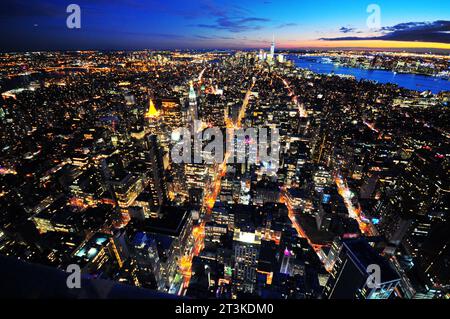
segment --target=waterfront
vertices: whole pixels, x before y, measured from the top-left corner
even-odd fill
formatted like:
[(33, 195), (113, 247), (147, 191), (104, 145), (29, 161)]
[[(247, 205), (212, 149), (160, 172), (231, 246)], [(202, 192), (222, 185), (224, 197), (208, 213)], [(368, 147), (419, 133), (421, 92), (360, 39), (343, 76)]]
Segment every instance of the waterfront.
[(316, 73), (323, 74), (329, 74), (333, 73), (338, 74), (352, 75), (358, 80), (363, 79), (376, 81), (380, 83), (394, 83), (401, 87), (413, 90), (421, 91), (430, 90), (431, 92), (436, 94), (442, 91), (450, 91), (450, 81), (445, 79), (429, 76), (413, 74), (397, 73), (387, 70), (372, 70), (357, 68), (337, 66), (332, 63), (328, 63), (324, 61), (323, 57), (313, 56), (307, 56), (289, 55), (288, 58), (294, 62), (296, 66), (308, 69)]

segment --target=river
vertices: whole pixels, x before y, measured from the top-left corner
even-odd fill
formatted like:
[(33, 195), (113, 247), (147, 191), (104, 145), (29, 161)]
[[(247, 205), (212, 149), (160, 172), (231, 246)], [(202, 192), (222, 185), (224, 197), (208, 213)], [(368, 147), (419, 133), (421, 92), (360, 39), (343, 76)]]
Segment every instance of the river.
[(332, 63), (326, 62), (323, 57), (313, 56), (306, 56), (288, 55), (288, 59), (292, 60), (296, 66), (308, 69), (316, 73), (323, 74), (329, 74), (333, 73), (338, 74), (352, 75), (358, 80), (362, 79), (375, 81), (381, 83), (393, 83), (404, 88), (419, 91), (423, 91), (428, 90), (435, 94), (436, 94), (442, 91), (450, 91), (450, 81), (446, 79), (430, 76), (413, 74), (397, 73), (387, 70), (370, 70), (359, 68), (337, 66)]

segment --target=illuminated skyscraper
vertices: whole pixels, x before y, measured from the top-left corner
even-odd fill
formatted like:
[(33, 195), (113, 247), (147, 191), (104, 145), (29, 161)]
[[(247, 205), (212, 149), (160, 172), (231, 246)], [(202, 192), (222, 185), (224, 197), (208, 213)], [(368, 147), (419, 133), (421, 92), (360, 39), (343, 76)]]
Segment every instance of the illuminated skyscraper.
[(273, 34), (273, 39), (270, 50), (270, 53), (273, 59), (275, 52), (275, 43), (274, 36)]
[[(324, 290), (324, 297), (328, 299), (388, 299), (400, 281), (400, 277), (391, 266), (386, 259), (379, 254), (365, 239), (354, 239), (344, 240), (341, 248), (336, 257), (335, 262), (331, 270), (329, 279)], [(380, 269), (380, 281), (376, 283), (376, 287), (369, 286), (370, 278), (370, 274), (367, 267), (372, 265), (377, 265)]]
[(149, 107), (145, 115), (145, 118), (149, 119), (158, 117), (160, 113), (155, 107), (153, 100), (153, 99), (150, 98), (149, 103)]
[(151, 134), (156, 134), (160, 133), (160, 111), (156, 109), (154, 101), (152, 97), (150, 97), (149, 102), (148, 108), (144, 116), (146, 120), (146, 124)]
[(249, 293), (253, 293), (254, 289), (255, 289), (257, 264), (261, 242), (261, 233), (258, 231), (249, 232), (243, 231), (236, 227), (234, 231), (233, 242), (234, 270), (233, 282), (235, 282), (237, 290)]
[(193, 82), (191, 81), (190, 80), (189, 100), (188, 120), (188, 123), (192, 123), (196, 120), (198, 120), (198, 114), (197, 101), (197, 97), (193, 86)]
[(164, 204), (167, 200), (167, 187), (163, 160), (162, 151), (158, 143), (156, 135), (149, 135), (147, 138), (147, 145), (146, 145), (148, 152), (146, 152), (146, 160), (149, 164), (148, 167), (150, 167), (152, 171), (148, 174), (149, 180), (148, 184), (150, 192), (152, 196), (152, 205), (158, 207)]
[(235, 226), (233, 236), (233, 249), (234, 265), (233, 282), (237, 292), (252, 293), (254, 292), (256, 286), (258, 261), (262, 238), (261, 231), (257, 229), (256, 225), (253, 221), (253, 217), (255, 214), (255, 210), (253, 206), (239, 205), (234, 206), (232, 211), (234, 215)]
[(124, 243), (122, 235), (113, 236), (96, 232), (89, 240), (85, 240), (74, 252), (72, 256), (73, 259), (81, 268), (82, 273), (98, 276), (104, 275), (107, 273), (122, 267), (125, 261), (128, 257), (128, 250)]

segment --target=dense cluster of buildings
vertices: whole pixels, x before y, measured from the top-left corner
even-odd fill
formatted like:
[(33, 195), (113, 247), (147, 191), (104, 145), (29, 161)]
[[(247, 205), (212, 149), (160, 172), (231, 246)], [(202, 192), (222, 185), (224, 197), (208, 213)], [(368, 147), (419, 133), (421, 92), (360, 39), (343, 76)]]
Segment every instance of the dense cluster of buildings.
[[(284, 54), (276, 54), (274, 42), (269, 52), (180, 52), (174, 51), (34, 53), (0, 55), (2, 100), (0, 110), (0, 254), (30, 263), (50, 266), (65, 271), (68, 265), (79, 264), (84, 278), (109, 280), (165, 293), (198, 298), (269, 298), (292, 299), (341, 298), (381, 299), (396, 298), (440, 298), (449, 296), (449, 201), (448, 92), (436, 95), (407, 90), (391, 84), (386, 85), (335, 76), (320, 75), (293, 66)], [(277, 128), (279, 132), (279, 162), (276, 168), (264, 161), (237, 163), (225, 155), (224, 162), (175, 162), (170, 151), (184, 139), (178, 128), (187, 128), (192, 138), (213, 126), (224, 132), (244, 128)], [(368, 282), (370, 265), (378, 265), (381, 274), (375, 288)], [(258, 141), (248, 137), (244, 145), (236, 145), (236, 153), (244, 152)], [(192, 153), (199, 147), (204, 157), (212, 154), (205, 151), (202, 144), (192, 143)]]

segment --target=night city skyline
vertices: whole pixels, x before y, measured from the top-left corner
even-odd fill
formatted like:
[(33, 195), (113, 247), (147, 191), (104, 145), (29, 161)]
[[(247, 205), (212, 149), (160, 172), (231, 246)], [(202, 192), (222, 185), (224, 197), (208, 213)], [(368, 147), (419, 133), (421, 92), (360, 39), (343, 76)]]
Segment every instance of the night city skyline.
[(284, 311), (292, 313), (309, 305), (319, 312), (336, 310), (340, 302), (360, 300), (344, 311), (357, 311), (355, 304), (366, 307), (368, 300), (383, 300), (374, 306), (396, 303), (419, 304), (419, 299), (445, 303), (450, 299), (450, 129), (450, 1), (442, 1), (218, 1), (119, 1), (40, 1), (8, 0), (0, 2), (0, 191), (0, 299), (106, 299), (113, 304), (97, 308), (129, 312), (134, 305), (112, 301), (119, 299), (147, 299), (140, 305), (179, 317), (196, 315), (200, 317), (257, 315), (281, 318)]

